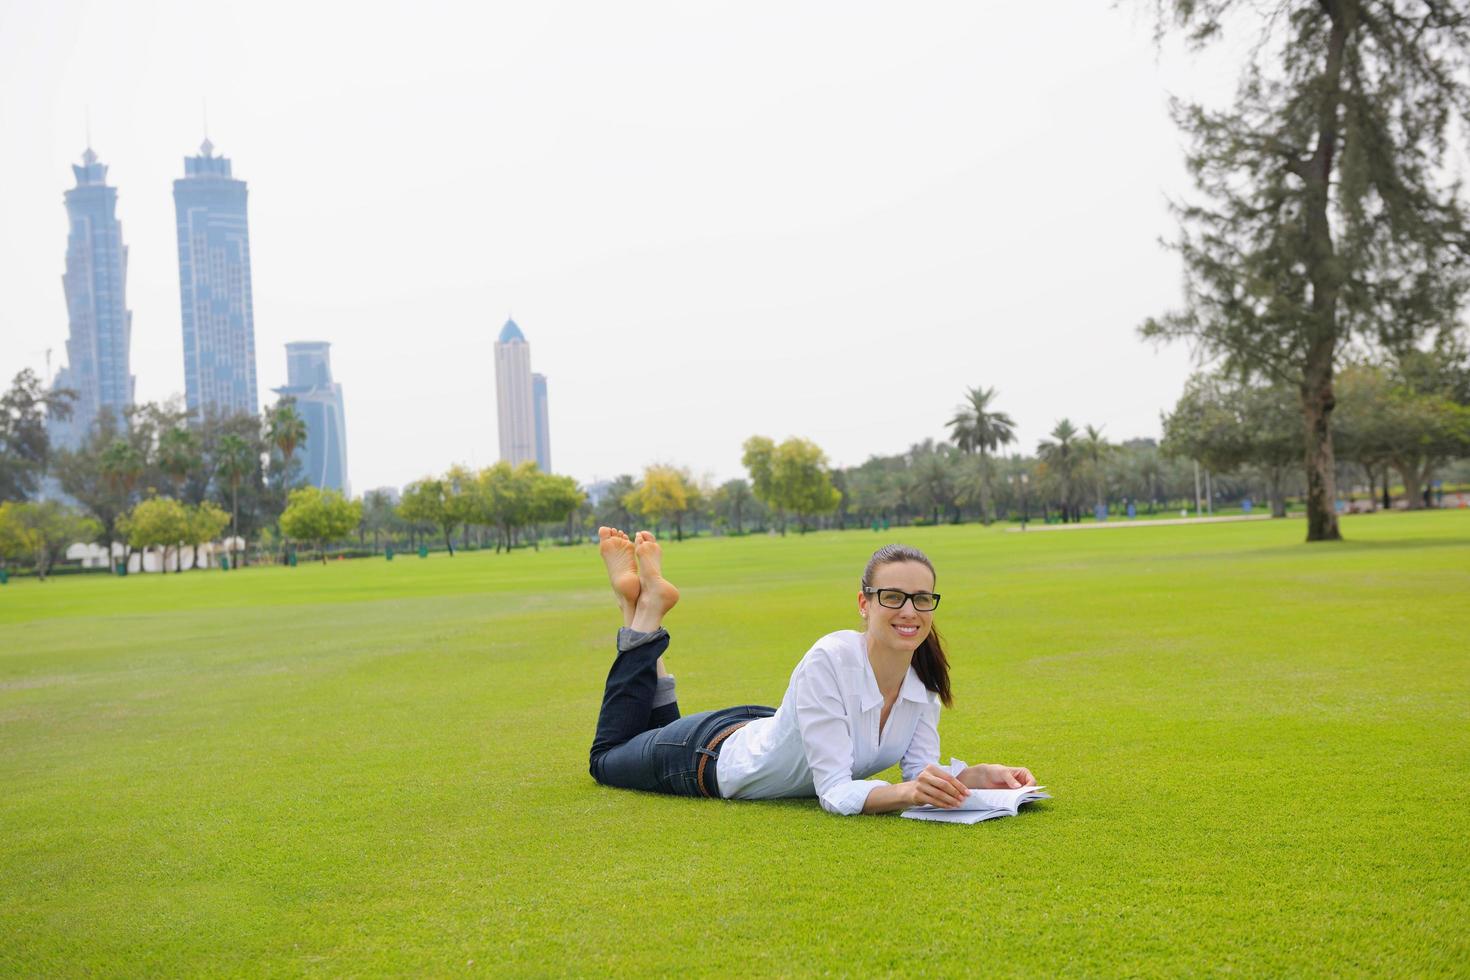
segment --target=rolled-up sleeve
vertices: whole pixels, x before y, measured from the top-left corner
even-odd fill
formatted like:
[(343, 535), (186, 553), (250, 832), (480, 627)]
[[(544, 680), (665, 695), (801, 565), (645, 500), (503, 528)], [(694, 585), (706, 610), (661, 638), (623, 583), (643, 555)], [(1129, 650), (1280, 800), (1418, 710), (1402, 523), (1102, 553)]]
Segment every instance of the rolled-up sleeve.
[(833, 664), (825, 655), (810, 655), (798, 669), (794, 682), (796, 716), (808, 765), (812, 773), (815, 791), (824, 810), (841, 815), (860, 814), (869, 794), (877, 787), (888, 785), (884, 780), (856, 780), (852, 778), (854, 755), (852, 733)]

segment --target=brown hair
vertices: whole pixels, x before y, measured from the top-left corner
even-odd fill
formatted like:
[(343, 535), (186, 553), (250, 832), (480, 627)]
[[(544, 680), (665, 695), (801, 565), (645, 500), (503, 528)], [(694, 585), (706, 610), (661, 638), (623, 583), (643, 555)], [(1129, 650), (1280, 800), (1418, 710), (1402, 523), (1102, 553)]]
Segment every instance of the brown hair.
[[(912, 665), (917, 675), (927, 689), (937, 693), (944, 707), (952, 707), (953, 698), (950, 684), (948, 660), (940, 634), (932, 625), (930, 631), (913, 656)], [(872, 555), (863, 572), (861, 586), (865, 589), (872, 587), (873, 576), (878, 568), (887, 564), (907, 562), (919, 563), (928, 568), (937, 581), (937, 574), (931, 561), (923, 552), (915, 548), (899, 544), (891, 544), (881, 548)]]

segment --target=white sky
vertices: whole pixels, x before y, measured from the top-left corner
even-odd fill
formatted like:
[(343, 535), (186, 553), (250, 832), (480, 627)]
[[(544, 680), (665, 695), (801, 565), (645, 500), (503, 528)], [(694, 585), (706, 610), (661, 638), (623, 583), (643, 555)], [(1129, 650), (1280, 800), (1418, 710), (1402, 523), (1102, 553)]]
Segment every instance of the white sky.
[(1166, 115), (1167, 93), (1222, 99), (1233, 89), (1234, 61), (1154, 48), (1147, 3), (520, 3), (474, 4), (0, 1), (0, 380), (63, 358), (68, 326), (61, 284), (67, 228), (62, 196), (85, 142), (84, 123), (120, 197), (139, 401), (183, 393), (182, 346), (171, 182), (201, 141), (205, 98), (211, 139), (249, 184), (258, 379), (263, 404), (285, 379), (285, 342), (327, 339), (345, 393), (351, 482), (355, 492), (497, 457), (492, 341), (511, 312), (532, 344), (532, 369), (548, 375), (554, 469), (586, 481), (669, 461), (718, 480), (741, 475), (740, 445), (749, 434), (814, 438), (840, 466), (938, 437), (968, 385), (996, 386), (1028, 452), (1060, 416), (1104, 426), (1113, 439), (1156, 434), (1190, 370), (1189, 351), (1141, 343), (1135, 326), (1180, 301), (1179, 260), (1157, 244), (1175, 233), (1165, 202), (1188, 193), (1180, 138)]

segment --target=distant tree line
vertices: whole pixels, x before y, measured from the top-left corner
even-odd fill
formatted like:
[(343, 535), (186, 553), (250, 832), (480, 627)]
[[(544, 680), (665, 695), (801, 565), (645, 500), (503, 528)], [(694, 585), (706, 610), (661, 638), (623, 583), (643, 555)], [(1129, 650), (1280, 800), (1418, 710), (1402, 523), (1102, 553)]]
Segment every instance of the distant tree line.
[[(175, 402), (138, 404), (119, 415), (104, 407), (78, 446), (58, 449), (50, 444), (46, 420), (69, 418), (76, 393), (64, 389), (46, 390), (33, 371), (22, 371), (0, 399), (0, 500), (7, 505), (0, 526), (0, 562), (25, 565), (43, 577), (72, 543), (94, 542), (126, 562), (134, 551), (157, 554), (161, 570), (181, 570), (184, 548), (193, 547), (196, 564), (202, 554), (199, 546), (227, 535), (226, 562), (281, 558), (290, 546), (293, 527), (306, 527), (291, 510), (321, 504), (293, 497), (308, 429), (288, 397), (259, 415), (207, 412), (197, 417)], [(332, 535), (293, 535), (320, 544), (344, 536)], [(235, 552), (238, 541), (254, 541), (254, 547)]]
[[(68, 393), (43, 390), (33, 374), (23, 371), (0, 401), (0, 559), (46, 573), (70, 544), (82, 541), (158, 554), (163, 569), (228, 531), (226, 561), (284, 559), (298, 543), (312, 546), (324, 561), (327, 548), (356, 535), (358, 552), (379, 554), (389, 548), (537, 548), (548, 538), (568, 543), (590, 537), (597, 525), (650, 527), (680, 540), (688, 534), (805, 531), (1005, 520), (1079, 521), (1088, 515), (1154, 514), (1250, 497), (1267, 502), (1276, 517), (1311, 487), (1297, 392), (1286, 383), (1266, 384), (1224, 370), (1192, 376), (1174, 409), (1163, 416), (1164, 439), (1108, 440), (1102, 427), (1060, 419), (1030, 455), (1006, 450), (1016, 442), (1014, 419), (998, 408), (995, 388), (970, 387), (947, 425), (949, 440), (925, 439), (894, 455), (874, 455), (858, 466), (832, 467), (822, 449), (808, 439), (752, 436), (741, 447), (746, 476), (716, 486), (673, 464), (656, 464), (617, 478), (590, 495), (572, 479), (502, 462), (476, 471), (460, 465), (409, 484), (398, 501), (382, 490), (350, 502), (334, 492), (299, 486), (299, 457), (307, 439), (306, 426), (288, 398), (259, 416), (206, 414), (196, 420), (176, 405), (143, 404), (117, 418), (104, 411), (80, 447), (52, 452), (46, 437), (46, 414), (65, 415)], [(1431, 481), (1470, 456), (1470, 354), (1452, 333), (1433, 347), (1351, 360), (1336, 373), (1334, 486), (1364, 486), (1372, 499), (1390, 507), (1396, 478), (1404, 507), (1427, 507)], [(49, 477), (76, 506), (36, 500)]]

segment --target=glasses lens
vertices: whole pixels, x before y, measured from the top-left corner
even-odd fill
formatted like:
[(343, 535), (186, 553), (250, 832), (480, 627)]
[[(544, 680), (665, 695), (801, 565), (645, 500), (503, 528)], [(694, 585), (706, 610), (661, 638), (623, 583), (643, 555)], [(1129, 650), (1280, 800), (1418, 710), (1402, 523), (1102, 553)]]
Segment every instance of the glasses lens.
[(938, 601), (937, 595), (930, 593), (920, 593), (912, 596), (914, 608), (918, 611), (932, 611), (937, 607)]
[(906, 599), (906, 593), (896, 590), (878, 590), (878, 602), (884, 607), (897, 609), (902, 607)]

